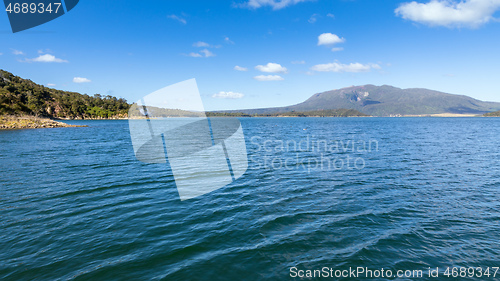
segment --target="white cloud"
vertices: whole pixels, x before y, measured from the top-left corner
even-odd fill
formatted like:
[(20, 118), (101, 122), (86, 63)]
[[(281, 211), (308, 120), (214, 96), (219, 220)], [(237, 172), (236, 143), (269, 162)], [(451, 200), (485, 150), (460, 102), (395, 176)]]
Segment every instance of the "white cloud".
[(216, 55), (207, 49), (204, 49), (197, 53), (192, 52), (188, 54), (183, 54), (190, 57), (200, 58), (205, 57), (205, 58), (212, 57), (216, 56)]
[(56, 86), (56, 84), (50, 83), (47, 84), (48, 87), (52, 87)]
[(229, 37), (225, 37), (224, 40), (226, 43), (231, 44), (235, 44), (232, 40), (231, 41)]
[(3, 53), (0, 53), (0, 55), (3, 55)]
[(244, 94), (240, 93), (230, 92), (226, 92), (222, 91), (220, 92), (213, 95), (212, 94), (212, 98), (233, 99), (239, 99), (244, 97)]
[(89, 83), (92, 81), (86, 78), (78, 77), (74, 77), (73, 80), (74, 83)]
[(185, 18), (175, 15), (168, 15), (167, 17), (171, 19), (175, 20), (183, 24), (187, 24), (187, 22)]
[(234, 68), (234, 70), (241, 71), (248, 71), (248, 68), (244, 67), (243, 67), (236, 65)]
[(203, 57), (201, 54), (192, 52), (188, 54), (187, 55), (187, 56), (194, 57)]
[(284, 80), (284, 78), (278, 75), (258, 75), (260, 76), (255, 76), (254, 79), (260, 81), (279, 81)]
[(273, 73), (287, 73), (287, 68), (284, 67), (279, 64), (275, 63), (269, 63), (266, 65), (258, 65), (254, 68), (262, 72)]
[(26, 62), (33, 62), (52, 63), (67, 63), (68, 61), (56, 57), (50, 54), (46, 54), (42, 55), (39, 55), (41, 56), (31, 59), (26, 59)]
[(433, 26), (460, 27), (478, 27), (494, 19), (493, 14), (500, 9), (500, 0), (465, 0), (458, 2), (454, 0), (432, 0), (427, 3), (419, 3), (414, 1), (401, 4), (395, 11), (396, 15), (408, 20)]
[(293, 61), (290, 63), (295, 64), (303, 64), (307, 63), (303, 60), (299, 61)]
[(223, 46), (219, 45), (211, 45), (208, 43), (200, 41), (193, 43), (194, 48), (195, 47), (199, 47), (202, 48), (200, 47), (211, 48), (220, 48)]
[(336, 47), (331, 49), (332, 52), (342, 51), (345, 49), (342, 47)]
[(315, 23), (317, 21), (317, 17), (319, 16), (318, 14), (314, 14), (309, 18), (308, 22), (311, 23)]
[(293, 5), (303, 2), (310, 1), (308, 0), (248, 0), (248, 1), (244, 3), (239, 5), (241, 7), (253, 9), (262, 8), (260, 7), (268, 6), (272, 7), (273, 10), (278, 10)]
[(205, 50), (201, 50), (200, 53), (203, 53), (205, 57), (212, 57), (216, 56), (216, 55), (207, 49), (203, 49)]
[(24, 55), (24, 52), (19, 50), (13, 49), (12, 50), (12, 54), (17, 55)]
[(329, 14), (328, 12), (327, 17), (334, 18), (335, 18), (334, 14), (330, 13)]
[(195, 43), (192, 45), (195, 47), (210, 47), (210, 44), (209, 44), (205, 42), (199, 41)]
[(318, 46), (323, 45), (332, 45), (345, 42), (345, 39), (338, 36), (334, 34), (330, 33), (324, 33), (318, 36)]
[(363, 64), (359, 63), (343, 64), (335, 62), (333, 63), (322, 64), (314, 65), (311, 69), (311, 70), (319, 72), (349, 72), (353, 73), (362, 72), (367, 72), (371, 70), (372, 69), (380, 69), (381, 67), (377, 64)]

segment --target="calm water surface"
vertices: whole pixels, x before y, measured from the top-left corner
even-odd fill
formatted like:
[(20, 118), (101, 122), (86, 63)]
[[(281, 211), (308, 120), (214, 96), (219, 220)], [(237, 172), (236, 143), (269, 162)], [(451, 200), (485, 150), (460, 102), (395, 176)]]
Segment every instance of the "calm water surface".
[[(242, 118), (249, 157), (249, 168), (245, 175), (230, 185), (198, 198), (181, 202), (170, 170), (166, 164), (147, 164), (136, 161), (130, 139), (127, 121), (75, 121), (69, 123), (88, 124), (88, 128), (70, 128), (6, 131), (0, 131), (0, 280), (291, 280), (289, 268), (307, 269), (365, 267), (372, 269), (409, 270), (454, 266), (477, 267), (500, 267), (500, 118)], [(414, 278), (388, 278), (402, 280), (418, 280)]]

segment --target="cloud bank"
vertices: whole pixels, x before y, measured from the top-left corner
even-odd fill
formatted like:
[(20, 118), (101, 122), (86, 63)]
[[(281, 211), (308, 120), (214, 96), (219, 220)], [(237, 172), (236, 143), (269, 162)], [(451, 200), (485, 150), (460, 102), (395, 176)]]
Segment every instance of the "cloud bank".
[(408, 20), (432, 26), (459, 27), (465, 27), (476, 28), (484, 24), (494, 20), (493, 14), (500, 9), (500, 0), (467, 0), (458, 2), (449, 0), (433, 0), (427, 3), (419, 3), (414, 1), (401, 4), (395, 11), (396, 15)]

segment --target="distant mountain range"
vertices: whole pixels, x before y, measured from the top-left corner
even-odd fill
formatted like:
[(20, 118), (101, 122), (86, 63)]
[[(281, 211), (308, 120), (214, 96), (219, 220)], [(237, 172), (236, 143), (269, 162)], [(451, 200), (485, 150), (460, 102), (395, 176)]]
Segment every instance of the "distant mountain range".
[(246, 114), (274, 114), (282, 112), (325, 110), (346, 109), (353, 109), (372, 116), (411, 115), (460, 114), (466, 114), (481, 115), (490, 112), (500, 110), (500, 103), (496, 102), (486, 102), (462, 95), (455, 95), (421, 88), (403, 89), (386, 85), (381, 86), (369, 85), (355, 86), (325, 92), (316, 94), (303, 102), (292, 106), (271, 108), (225, 111), (228, 112), (238, 112)]
[[(403, 89), (385, 85), (381, 86), (365, 85), (344, 88), (316, 94), (300, 104), (283, 107), (239, 110), (207, 112), (208, 117), (227, 116), (241, 117), (250, 116), (262, 116), (277, 117), (298, 116), (302, 117), (313, 116), (333, 116), (337, 117), (356, 116), (427, 115), (450, 114), (461, 114), (495, 116), (500, 116), (500, 102), (486, 102), (462, 95), (456, 95), (425, 89)], [(110, 96), (102, 96), (97, 94), (93, 96), (51, 89), (19, 77), (0, 69), (0, 115), (31, 115), (58, 118), (80, 119), (97, 118), (127, 118), (130, 106), (126, 100)], [(156, 114), (170, 116), (186, 116), (186, 112), (177, 109), (165, 110), (156, 109)], [(136, 112), (132, 110), (133, 115), (142, 115), (137, 108)]]

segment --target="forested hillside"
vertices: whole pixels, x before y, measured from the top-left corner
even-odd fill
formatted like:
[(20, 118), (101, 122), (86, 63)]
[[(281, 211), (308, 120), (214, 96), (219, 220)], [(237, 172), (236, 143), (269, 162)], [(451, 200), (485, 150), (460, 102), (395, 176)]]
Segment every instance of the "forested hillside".
[(484, 114), (485, 117), (500, 117), (500, 111), (495, 111), (497, 112), (493, 112)]
[(28, 115), (44, 117), (79, 119), (102, 118), (112, 118), (127, 117), (127, 113), (130, 106), (125, 99), (121, 99), (111, 96), (103, 96), (99, 94), (91, 96), (74, 92), (70, 92), (52, 89), (35, 83), (30, 80), (20, 78), (4, 70), (0, 70), (0, 115)]

